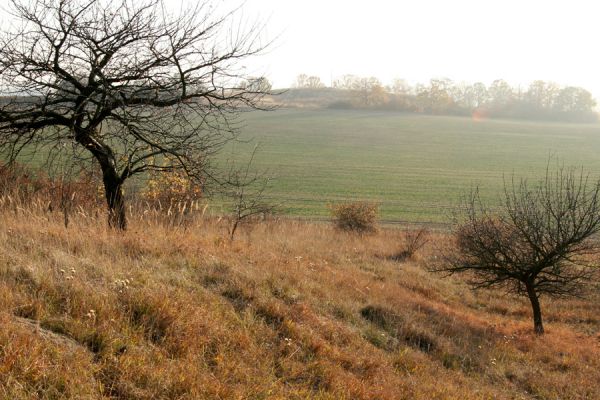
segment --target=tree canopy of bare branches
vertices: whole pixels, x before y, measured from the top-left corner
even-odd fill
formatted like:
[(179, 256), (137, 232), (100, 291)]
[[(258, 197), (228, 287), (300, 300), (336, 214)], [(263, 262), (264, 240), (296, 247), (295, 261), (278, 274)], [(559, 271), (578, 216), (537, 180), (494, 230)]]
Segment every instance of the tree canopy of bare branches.
[(123, 185), (127, 178), (146, 171), (183, 171), (190, 177), (204, 184), (211, 178), (210, 159), (229, 140), (236, 136), (240, 111), (259, 108), (263, 90), (247, 86), (241, 63), (248, 57), (258, 54), (267, 44), (261, 43), (261, 27), (246, 25), (237, 15), (237, 9), (223, 12), (208, 0), (190, 3), (190, 7), (176, 14), (167, 9), (161, 0), (9, 0), (15, 23), (3, 32), (0, 41), (0, 151), (14, 159), (23, 151), (43, 150), (44, 154), (69, 151), (75, 159), (93, 159), (102, 171), (110, 225), (122, 229), (126, 227)]
[(513, 179), (505, 183), (505, 195), (500, 211), (493, 211), (483, 203), (477, 190), (473, 191), (464, 204), (465, 221), (458, 227), (455, 238), (458, 251), (448, 258), (439, 270), (451, 273), (470, 272), (470, 283), (476, 288), (502, 287), (513, 293), (527, 296), (532, 305), (534, 329), (537, 334), (543, 334), (544, 330), (539, 299), (540, 295), (555, 297), (579, 295), (598, 265), (597, 254), (600, 250), (600, 244), (595, 236), (600, 230), (600, 181), (592, 179), (581, 170), (560, 167), (553, 171), (548, 168), (544, 179), (532, 185), (525, 179)]

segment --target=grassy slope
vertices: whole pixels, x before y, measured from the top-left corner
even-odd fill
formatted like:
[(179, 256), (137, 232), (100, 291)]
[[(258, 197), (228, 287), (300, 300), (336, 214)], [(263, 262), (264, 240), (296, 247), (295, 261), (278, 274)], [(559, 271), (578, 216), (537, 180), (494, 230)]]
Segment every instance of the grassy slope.
[[(233, 245), (223, 240), (224, 226), (211, 221), (186, 229), (166, 228), (156, 223), (133, 220), (126, 235), (105, 231), (98, 219), (78, 217), (67, 231), (58, 220), (40, 213), (2, 211), (0, 233), (0, 398), (158, 399), (600, 399), (600, 320), (597, 312), (598, 296), (586, 301), (543, 301), (548, 333), (543, 339), (532, 336), (527, 302), (489, 292), (471, 293), (461, 281), (430, 274), (425, 267), (435, 252), (431, 246), (414, 261), (399, 263), (384, 258), (400, 248), (401, 232), (384, 230), (376, 235), (362, 238), (335, 232), (329, 226), (294, 223), (266, 223), (243, 233)], [(446, 240), (439, 235), (433, 243)]]
[[(312, 216), (327, 214), (326, 203), (356, 199), (373, 199), (381, 202), (383, 215), (387, 219), (404, 220), (420, 222), (443, 221), (463, 192), (475, 184), (481, 184), (484, 195), (491, 196), (501, 191), (503, 174), (536, 175), (543, 173), (549, 155), (555, 155), (568, 164), (583, 165), (591, 171), (600, 171), (600, 125), (584, 125), (492, 120), (480, 121), (455, 117), (438, 117), (367, 111), (315, 110), (280, 110), (270, 113), (252, 113), (244, 116), (247, 122), (242, 137), (255, 139), (262, 145), (256, 161), (257, 167), (267, 168), (278, 177), (273, 193), (277, 199), (285, 199), (289, 213)], [(252, 145), (237, 145), (236, 153), (247, 151)]]

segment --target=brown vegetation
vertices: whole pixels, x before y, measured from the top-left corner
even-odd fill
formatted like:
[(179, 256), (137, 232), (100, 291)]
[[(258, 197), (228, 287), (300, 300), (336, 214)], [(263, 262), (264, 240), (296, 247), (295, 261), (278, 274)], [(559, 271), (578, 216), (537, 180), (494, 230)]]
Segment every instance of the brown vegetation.
[[(105, 220), (89, 208), (81, 210), (66, 229), (61, 216), (35, 204), (15, 204), (6, 200), (0, 210), (0, 344), (0, 398), (161, 399), (586, 399), (600, 398), (600, 319), (597, 314), (598, 294), (588, 300), (557, 300), (546, 306), (547, 336), (536, 338), (529, 326), (530, 313), (527, 301), (484, 290), (473, 294), (461, 280), (430, 274), (426, 269), (436, 254), (432, 245), (422, 248), (420, 261), (408, 261), (401, 266), (379, 257), (397, 248), (397, 231), (383, 229), (369, 236), (346, 234), (327, 225), (284, 221), (262, 223), (229, 242), (225, 222), (194, 214), (186, 225), (166, 224), (146, 210), (129, 209), (132, 235), (105, 228)], [(432, 244), (447, 242), (445, 234), (430, 234)]]
[(465, 220), (457, 229), (454, 246), (458, 251), (451, 250), (441, 265), (436, 265), (436, 269), (449, 273), (470, 273), (469, 282), (476, 288), (497, 288), (528, 297), (531, 303), (535, 333), (544, 334), (540, 296), (553, 298), (582, 296), (597, 274), (600, 264), (600, 245), (597, 236), (600, 231), (600, 180), (592, 179), (581, 171), (560, 167), (554, 171), (547, 169), (545, 178), (531, 185), (523, 178), (517, 181), (514, 176), (510, 184), (505, 184), (505, 200), (496, 212), (482, 202), (477, 189), (466, 199), (464, 207)]
[(343, 231), (350, 231), (360, 233), (370, 233), (375, 231), (377, 222), (378, 210), (377, 204), (361, 201), (354, 202), (335, 204), (329, 206), (335, 227)]

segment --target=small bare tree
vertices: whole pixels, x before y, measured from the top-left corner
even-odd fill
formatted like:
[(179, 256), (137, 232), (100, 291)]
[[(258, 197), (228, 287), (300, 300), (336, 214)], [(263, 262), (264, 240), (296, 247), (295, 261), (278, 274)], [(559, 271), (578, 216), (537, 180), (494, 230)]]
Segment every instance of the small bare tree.
[(211, 175), (208, 168), (211, 157), (236, 135), (237, 117), (240, 111), (259, 108), (264, 88), (248, 85), (240, 62), (265, 48), (260, 41), (260, 29), (246, 25), (236, 17), (236, 10), (224, 12), (210, 0), (190, 2), (191, 7), (175, 14), (162, 0), (8, 0), (15, 23), (2, 24), (5, 30), (0, 38), (0, 130), (0, 151), (15, 159), (23, 149), (32, 150), (40, 149), (44, 153), (69, 151), (73, 159), (94, 159), (102, 174), (110, 226), (126, 229), (123, 183), (131, 176), (150, 171), (180, 171), (204, 184)]
[(267, 201), (266, 192), (270, 185), (271, 179), (263, 174), (252, 172), (252, 166), (258, 147), (255, 147), (249, 161), (243, 168), (239, 168), (232, 164), (227, 177), (224, 182), (225, 195), (231, 202), (231, 225), (229, 229), (230, 240), (233, 241), (238, 227), (243, 223), (260, 216), (264, 217), (275, 212), (279, 205)]
[(455, 235), (457, 251), (447, 258), (439, 270), (451, 273), (471, 272), (470, 282), (476, 288), (502, 287), (513, 293), (527, 296), (531, 303), (535, 333), (540, 335), (544, 333), (539, 296), (544, 295), (555, 297), (579, 295), (593, 273), (593, 267), (598, 266), (597, 255), (600, 245), (595, 236), (600, 230), (600, 180), (593, 180), (581, 170), (560, 167), (554, 172), (547, 168), (545, 178), (535, 185), (530, 185), (526, 179), (517, 180), (513, 177), (510, 182), (505, 182), (504, 199), (502, 206), (497, 212), (484, 205), (477, 190), (472, 192), (465, 203), (465, 221), (459, 225)]
[(429, 243), (430, 239), (430, 233), (428, 229), (424, 228), (414, 229), (408, 230), (404, 232), (403, 239), (404, 248), (402, 250), (391, 256), (391, 259), (397, 261), (402, 261), (413, 258), (415, 254)]

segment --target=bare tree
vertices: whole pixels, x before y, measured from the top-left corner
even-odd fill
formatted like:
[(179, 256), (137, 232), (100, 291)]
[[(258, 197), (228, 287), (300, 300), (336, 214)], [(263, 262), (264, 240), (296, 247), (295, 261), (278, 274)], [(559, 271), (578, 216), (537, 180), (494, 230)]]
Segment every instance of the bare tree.
[(210, 158), (237, 134), (239, 112), (259, 107), (263, 89), (245, 86), (240, 61), (263, 50), (258, 26), (246, 26), (236, 15), (236, 10), (223, 13), (208, 0), (195, 3), (180, 13), (171, 13), (161, 0), (10, 0), (12, 14), (19, 25), (7, 29), (0, 39), (0, 88), (3, 96), (0, 103), (0, 149), (14, 159), (23, 151), (43, 150), (43, 154), (68, 150), (74, 159), (94, 159), (101, 170), (111, 226), (122, 229), (127, 228), (122, 184), (131, 176), (148, 171), (181, 171), (205, 185), (211, 176)]
[(391, 260), (402, 261), (413, 258), (415, 254), (429, 243), (430, 239), (430, 233), (428, 229), (423, 227), (418, 229), (413, 229), (405, 231), (403, 235), (404, 248), (402, 250), (391, 256)]
[(271, 180), (263, 173), (256, 173), (252, 172), (252, 166), (258, 147), (255, 147), (249, 161), (243, 168), (239, 168), (234, 165), (230, 167), (227, 179), (224, 181), (225, 195), (230, 199), (232, 206), (231, 221), (231, 225), (229, 230), (230, 240), (233, 241), (237, 230), (240, 225), (245, 222), (259, 216), (264, 216), (274, 213), (279, 206), (267, 201), (266, 193), (270, 185)]
[(258, 93), (268, 93), (272, 90), (272, 85), (270, 81), (265, 77), (249, 77), (244, 85), (241, 85), (247, 90)]
[(457, 253), (447, 258), (446, 264), (437, 269), (451, 273), (470, 272), (474, 288), (505, 287), (509, 292), (527, 296), (531, 302), (535, 334), (544, 334), (539, 296), (544, 295), (555, 297), (579, 295), (598, 264), (597, 253), (600, 249), (600, 244), (594, 236), (600, 231), (600, 181), (592, 179), (581, 171), (570, 168), (559, 167), (554, 173), (548, 168), (544, 179), (532, 186), (526, 179), (515, 180), (505, 183), (505, 195), (500, 212), (494, 212), (484, 205), (477, 190), (472, 192), (465, 204), (466, 220), (458, 228), (456, 235)]

